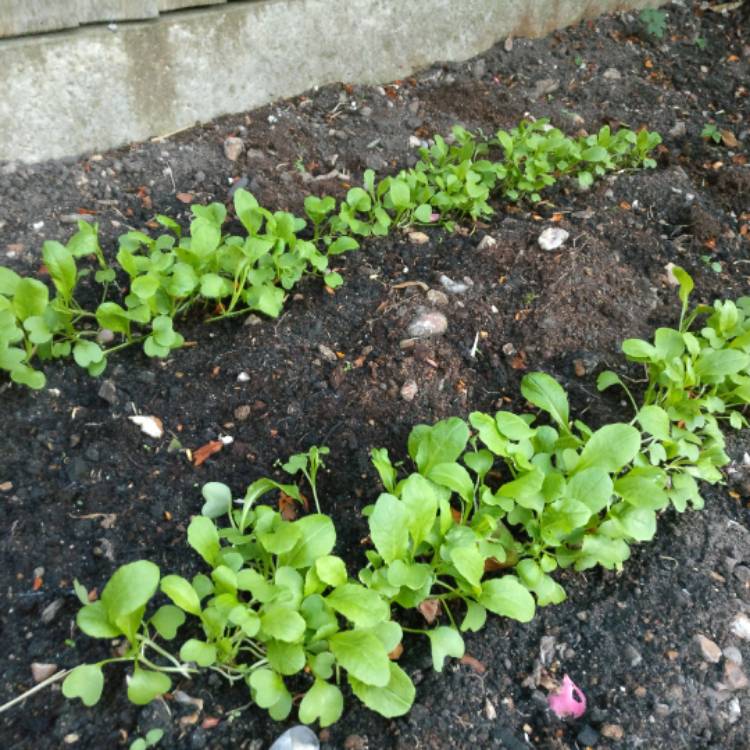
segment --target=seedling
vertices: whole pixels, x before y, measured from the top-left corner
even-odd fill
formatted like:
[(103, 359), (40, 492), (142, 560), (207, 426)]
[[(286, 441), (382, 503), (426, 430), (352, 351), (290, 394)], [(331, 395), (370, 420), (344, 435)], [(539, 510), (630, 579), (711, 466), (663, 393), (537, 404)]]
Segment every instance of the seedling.
[(717, 144), (721, 143), (722, 137), (720, 132), (714, 123), (706, 123), (701, 132), (701, 137), (707, 140), (713, 140)]
[(129, 750), (148, 750), (148, 748), (156, 747), (164, 736), (164, 730), (159, 728), (155, 728), (148, 731), (144, 737), (135, 739), (130, 745)]
[(649, 8), (641, 11), (639, 18), (644, 27), (646, 33), (658, 39), (662, 39), (665, 35), (667, 23), (666, 22), (667, 16), (666, 12), (658, 9)]

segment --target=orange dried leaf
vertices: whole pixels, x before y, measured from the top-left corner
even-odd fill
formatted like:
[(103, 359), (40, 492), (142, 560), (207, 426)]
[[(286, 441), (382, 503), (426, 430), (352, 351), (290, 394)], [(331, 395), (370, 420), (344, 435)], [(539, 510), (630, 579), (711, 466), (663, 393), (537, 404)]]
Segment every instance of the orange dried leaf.
[(297, 517), (296, 501), (284, 492), (280, 492), (278, 503), (279, 511), (283, 519), (287, 521), (294, 521)]
[(436, 599), (426, 599), (418, 605), (417, 609), (419, 610), (428, 624), (434, 623), (441, 611), (441, 602)]
[(193, 451), (193, 462), (196, 467), (199, 466), (206, 461), (209, 457), (222, 450), (224, 444), (218, 440), (213, 440)]
[(403, 647), (402, 643), (398, 643), (394, 649), (388, 654), (389, 659), (395, 661), (399, 659), (403, 652)]
[(470, 667), (479, 674), (484, 674), (487, 670), (486, 665), (471, 655), (465, 654), (459, 661), (464, 664)]
[(43, 580), (40, 576), (36, 576), (33, 581), (32, 588), (33, 591), (37, 591), (41, 588), (43, 584)]
[(215, 717), (206, 717), (201, 724), (202, 729), (211, 729), (216, 727), (220, 723), (220, 719)]
[(193, 194), (185, 192), (181, 192), (176, 194), (176, 199), (185, 204), (189, 204), (193, 202), (194, 198)]

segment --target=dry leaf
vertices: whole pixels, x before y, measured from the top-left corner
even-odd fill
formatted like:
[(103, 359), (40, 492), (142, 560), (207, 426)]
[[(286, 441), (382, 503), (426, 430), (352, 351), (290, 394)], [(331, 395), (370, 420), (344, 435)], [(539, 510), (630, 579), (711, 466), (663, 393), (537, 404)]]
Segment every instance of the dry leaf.
[(722, 141), (726, 147), (731, 148), (738, 148), (739, 143), (736, 137), (732, 131), (723, 129), (719, 131), (721, 136)]
[(295, 521), (297, 516), (296, 500), (282, 491), (279, 495), (278, 505), (280, 514), (285, 521)]
[(487, 670), (486, 665), (471, 655), (465, 654), (459, 661), (461, 663), (470, 667), (479, 674), (484, 674)]
[(436, 599), (426, 599), (418, 605), (418, 609), (428, 624), (434, 623), (441, 611), (441, 602)]
[(422, 245), (429, 242), (429, 236), (423, 232), (413, 231), (414, 232), (409, 232), (407, 236), (412, 244)]
[(511, 365), (512, 369), (518, 370), (522, 370), (526, 369), (526, 356), (525, 352), (521, 351), (516, 354), (511, 360)]
[(201, 724), (202, 729), (211, 729), (217, 726), (220, 722), (220, 718), (210, 717), (206, 717)]
[(399, 659), (402, 654), (404, 649), (402, 643), (398, 643), (394, 649), (388, 654), (389, 659), (395, 661)]
[(152, 416), (145, 416), (138, 415), (134, 416), (130, 416), (129, 420), (138, 425), (143, 433), (149, 436), (157, 439), (163, 437), (163, 423), (159, 418)]
[(185, 204), (189, 204), (193, 202), (195, 196), (190, 193), (182, 192), (176, 194), (176, 199)]
[(220, 440), (213, 440), (204, 445), (192, 452), (193, 462), (196, 467), (201, 465), (203, 463), (212, 455), (222, 450), (224, 443)]

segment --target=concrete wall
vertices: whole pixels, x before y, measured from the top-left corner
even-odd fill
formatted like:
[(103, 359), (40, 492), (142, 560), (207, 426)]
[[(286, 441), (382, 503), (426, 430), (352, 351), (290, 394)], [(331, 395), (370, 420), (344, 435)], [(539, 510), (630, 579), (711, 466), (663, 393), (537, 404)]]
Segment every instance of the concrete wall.
[(373, 83), (396, 79), (434, 62), (468, 59), (508, 36), (536, 36), (605, 12), (659, 5), (659, 0), (338, 0), (253, 0), (173, 13), (147, 21), (119, 24), (114, 31), (105, 25), (87, 26), (59, 33), (0, 40), (0, 161), (36, 161), (101, 150), (173, 131), (224, 114), (251, 109), (278, 98), (296, 95), (311, 87), (337, 81)]

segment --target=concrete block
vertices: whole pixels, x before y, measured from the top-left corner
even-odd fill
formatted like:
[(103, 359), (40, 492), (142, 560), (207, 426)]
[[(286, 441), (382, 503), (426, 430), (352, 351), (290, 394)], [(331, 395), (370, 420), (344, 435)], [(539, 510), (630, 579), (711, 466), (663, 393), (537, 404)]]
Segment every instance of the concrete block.
[(338, 81), (376, 83), (402, 78), (435, 62), (469, 59), (507, 36), (537, 36), (603, 12), (659, 5), (658, 0), (424, 0), (252, 0), (159, 17), (153, 21), (125, 24), (112, 31), (105, 26), (87, 26), (63, 34), (0, 40), (0, 160), (36, 161), (101, 150), (167, 133), (226, 114), (248, 110), (280, 98), (296, 95), (312, 87)]

